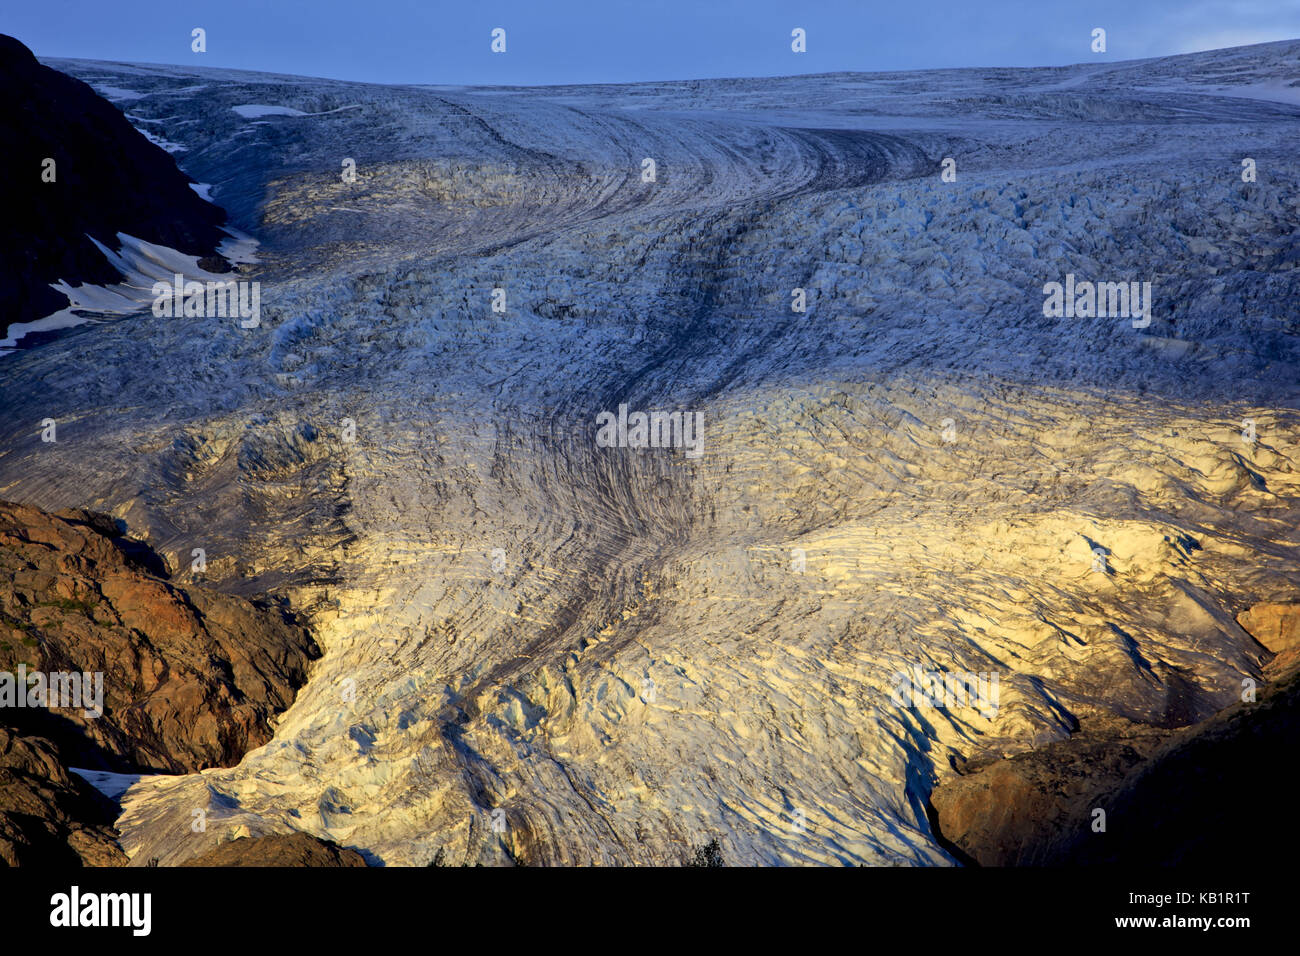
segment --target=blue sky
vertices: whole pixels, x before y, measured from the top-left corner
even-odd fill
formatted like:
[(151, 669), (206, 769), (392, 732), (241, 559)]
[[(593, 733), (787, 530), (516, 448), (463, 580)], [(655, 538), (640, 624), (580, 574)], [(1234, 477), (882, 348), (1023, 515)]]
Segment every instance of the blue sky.
[[(5, 0), (0, 31), (15, 35), (40, 55), (241, 68), (381, 82), (505, 84), (577, 83), (966, 66), (1031, 66), (1155, 56), (1300, 36), (1300, 0), (806, 0), (800, 3), (771, 0), (531, 0), (444, 2), (440, 0), (218, 0), (214, 3), (160, 0)], [(190, 52), (190, 30), (197, 26), (207, 30), (207, 53)], [(791, 53), (790, 34), (795, 26), (807, 30), (807, 53)], [(492, 54), (490, 33), (495, 26), (507, 30), (507, 52)], [(1107, 53), (1090, 51), (1092, 28), (1107, 30)]]

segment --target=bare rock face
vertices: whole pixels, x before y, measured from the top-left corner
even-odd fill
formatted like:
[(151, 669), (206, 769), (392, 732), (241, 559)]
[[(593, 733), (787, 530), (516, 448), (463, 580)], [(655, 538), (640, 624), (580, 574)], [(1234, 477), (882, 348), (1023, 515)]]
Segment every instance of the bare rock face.
[[(307, 632), (276, 609), (196, 587), (178, 588), (159, 575), (160, 561), (145, 549), (124, 541), (108, 518), (75, 511), (56, 516), (25, 506), (0, 502), (0, 672), (76, 673), (81, 676), (81, 705), (15, 708), (10, 713), (15, 723), (56, 740), (69, 764), (99, 769), (180, 772), (235, 764), (245, 752), (271, 739), (270, 717), (286, 708), (306, 678), (308, 662), (320, 654)], [(96, 687), (102, 686), (102, 716), (96, 716)]]
[[(1292, 677), (1253, 703), (1239, 704), (1193, 728), (1176, 734), (1128, 776), (1121, 786), (1097, 802), (1108, 814), (1107, 832), (1082, 831), (1049, 861), (1061, 865), (1203, 866), (1226, 872), (1259, 846), (1261, 801), (1287, 793), (1288, 757), (1300, 728), (1300, 682)], [(1284, 825), (1273, 829), (1267, 840), (1269, 851), (1286, 857), (1296, 851), (1294, 830)]]
[[(53, 282), (112, 284), (121, 276), (87, 236), (117, 250), (119, 232), (169, 246), (195, 256), (210, 256), (223, 238), (224, 211), (200, 198), (169, 154), (136, 131), (122, 112), (81, 81), (38, 63), (32, 53), (13, 37), (0, 35), (0, 87), (9, 106), (0, 118), (0, 132), (7, 147), (0, 159), (0, 175), (15, 186), (6, 202), (6, 228), (0, 236), (0, 251), (7, 266), (0, 278), (0, 335), (9, 323), (29, 321), (67, 306), (67, 297), (50, 287)], [(213, 268), (220, 266), (215, 257), (208, 261)]]
[(1238, 623), (1268, 649), (1278, 654), (1300, 648), (1300, 603), (1265, 603), (1256, 605), (1236, 616)]
[(11, 866), (124, 866), (128, 859), (118, 845), (116, 833), (111, 826), (114, 810), (110, 803), (84, 781), (64, 768), (54, 744), (44, 738), (24, 736), (0, 725), (0, 864)]
[(257, 837), (244, 837), (225, 843), (210, 851), (180, 864), (189, 867), (366, 867), (365, 859), (354, 850), (343, 848), (330, 841), (324, 841), (301, 832), (290, 834), (280, 834)]
[(936, 832), (955, 857), (984, 866), (1044, 865), (1087, 824), (1096, 791), (1118, 786), (1129, 772), (1152, 754), (1164, 735), (1160, 730), (1133, 725), (1124, 737), (1088, 730), (1030, 752), (968, 768), (964, 774), (945, 782), (931, 795), (932, 819)]
[[(1258, 840), (1253, 828), (1260, 785), (1268, 786), (1279, 755), (1289, 748), (1300, 725), (1300, 684), (1291, 655), (1281, 654), (1264, 669), (1267, 682), (1257, 700), (1239, 703), (1200, 723), (1175, 731), (1155, 727), (1106, 725), (1089, 727), (1068, 739), (1010, 758), (986, 763), (944, 781), (930, 796), (930, 816), (937, 838), (960, 860), (985, 866), (1040, 865), (1229, 865)], [(1275, 623), (1278, 617), (1272, 610), (1256, 615), (1257, 607), (1241, 617)]]

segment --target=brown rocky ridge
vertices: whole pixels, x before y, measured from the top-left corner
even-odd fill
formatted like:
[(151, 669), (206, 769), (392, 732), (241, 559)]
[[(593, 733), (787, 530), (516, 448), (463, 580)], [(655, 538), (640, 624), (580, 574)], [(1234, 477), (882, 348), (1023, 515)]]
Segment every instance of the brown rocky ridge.
[[(307, 631), (278, 607), (189, 585), (182, 588), (170, 582), (164, 562), (146, 546), (126, 538), (111, 517), (81, 510), (50, 514), (29, 506), (0, 501), (0, 783), (0, 861), (12, 864), (71, 862), (108, 866), (126, 862), (111, 826), (113, 807), (68, 766), (123, 772), (188, 772), (236, 764), (245, 752), (271, 739), (271, 719), (291, 703), (319, 650)], [(57, 700), (55, 686), (71, 691)]]
[(364, 858), (354, 850), (343, 848), (330, 841), (324, 841), (302, 832), (289, 834), (276, 834), (258, 837), (241, 837), (221, 845), (179, 865), (187, 867), (329, 867), (342, 868), (367, 866)]
[(63, 866), (68, 865), (109, 866), (125, 865), (128, 859), (119, 846), (112, 824), (114, 813), (111, 803), (77, 775), (69, 772), (63, 764), (53, 743), (43, 738), (22, 736), (0, 725), (0, 864), (11, 866)]
[(1004, 759), (970, 762), (954, 776), (942, 780), (930, 796), (929, 814), (936, 836), (954, 856), (966, 863), (986, 866), (1111, 864), (1236, 866), (1257, 842), (1258, 787), (1275, 784), (1300, 728), (1300, 603), (1259, 604), (1238, 615), (1237, 621), (1275, 656), (1267, 664), (1255, 700), (1245, 700), (1187, 728), (1169, 729), (1127, 721), (1117, 717), (1080, 720), (1080, 730), (1067, 739)]

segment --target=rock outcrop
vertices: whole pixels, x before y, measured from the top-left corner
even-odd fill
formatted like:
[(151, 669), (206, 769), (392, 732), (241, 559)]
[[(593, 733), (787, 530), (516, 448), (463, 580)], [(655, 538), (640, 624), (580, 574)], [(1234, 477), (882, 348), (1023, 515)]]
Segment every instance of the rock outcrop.
[(1262, 628), (1251, 633), (1267, 647), (1283, 651), (1267, 664), (1257, 700), (1239, 703), (1196, 725), (1174, 731), (1112, 719), (1085, 723), (1075, 735), (1030, 752), (965, 767), (960, 775), (942, 781), (930, 798), (930, 819), (939, 840), (957, 859), (985, 866), (1109, 864), (1144, 865), (1231, 865), (1256, 843), (1257, 785), (1273, 777), (1278, 754), (1291, 747), (1300, 728), (1300, 679), (1287, 634), (1294, 636), (1296, 604), (1258, 604), (1237, 617), (1240, 623)]
[(92, 677), (84, 678), (80, 706), (13, 708), (12, 720), (55, 741), (73, 766), (122, 771), (182, 772), (235, 764), (245, 752), (271, 739), (270, 717), (287, 707), (306, 678), (308, 663), (320, 653), (308, 633), (279, 609), (197, 587), (177, 587), (158, 574), (160, 559), (121, 537), (107, 517), (76, 511), (55, 515), (26, 506), (0, 502), (0, 672), (102, 674), (102, 715), (94, 715)]
[(324, 841), (302, 832), (254, 837), (242, 837), (223, 844), (208, 852), (185, 862), (181, 866), (191, 867), (363, 867), (367, 865), (363, 857), (355, 851), (341, 847), (330, 841)]
[(1300, 665), (1300, 603), (1263, 603), (1256, 605), (1236, 616), (1237, 622), (1261, 644), (1278, 656), (1272, 663), (1275, 668)]
[(79, 777), (67, 771), (53, 743), (40, 737), (23, 736), (0, 725), (0, 864), (11, 866), (115, 866), (127, 863), (111, 824), (115, 811), (110, 802)]
[(942, 845), (961, 861), (986, 866), (1046, 865), (1060, 849), (1060, 844), (1072, 842), (1081, 829), (1086, 832), (1097, 792), (1120, 785), (1128, 773), (1150, 757), (1167, 733), (1157, 728), (1111, 723), (1103, 729), (1087, 725), (1072, 737), (1014, 757), (967, 765), (961, 775), (944, 782), (931, 794), (931, 823)]
[[(210, 270), (229, 268), (213, 253), (223, 238), (224, 211), (200, 198), (170, 155), (138, 132), (121, 112), (84, 82), (40, 64), (22, 42), (0, 34), (0, 88), (7, 108), (0, 115), (0, 178), (11, 187), (5, 198), (5, 227), (0, 233), (0, 260), (6, 265), (0, 277), (0, 338), (10, 323), (30, 321), (68, 306), (67, 297), (50, 287), (54, 282), (113, 284), (121, 277), (88, 236), (117, 251), (119, 232), (205, 258)], [(53, 160), (53, 181), (48, 181), (47, 160)]]

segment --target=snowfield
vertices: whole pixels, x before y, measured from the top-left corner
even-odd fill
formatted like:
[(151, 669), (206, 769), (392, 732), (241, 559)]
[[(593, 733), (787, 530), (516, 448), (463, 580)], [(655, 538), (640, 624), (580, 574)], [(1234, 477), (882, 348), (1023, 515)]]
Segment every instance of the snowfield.
[[(48, 60), (99, 88), (141, 91), (129, 104), (259, 244), (262, 324), (139, 316), (78, 331), (0, 362), (0, 497), (110, 511), (167, 556), (179, 577), (284, 600), (310, 619), (325, 653), (269, 743), (231, 769), (141, 780), (129, 788), (118, 825), (133, 862), (178, 863), (236, 836), (303, 830), (361, 850), (375, 863), (564, 864), (675, 864), (715, 837), (728, 863), (951, 864), (925, 820), (929, 787), (964, 758), (1032, 749), (1104, 714), (1172, 727), (1234, 702), (1267, 655), (1233, 620), (1244, 607), (1300, 591), (1300, 159), (1300, 40), (1134, 63), (529, 89), (391, 87), (218, 70)], [(620, 407), (703, 413), (704, 453), (597, 446), (596, 417)], [(1072, 275), (1085, 282), (1151, 282), (1150, 326), (1111, 316), (1044, 317), (1044, 286)], [(998, 675), (996, 709), (907, 707), (891, 694), (912, 670)], [(60, 423), (56, 445), (40, 441), (42, 419)]]
[[(133, 315), (143, 309), (150, 309), (155, 301), (152, 289), (155, 282), (172, 283), (176, 274), (184, 275), (186, 281), (219, 282), (229, 281), (234, 276), (209, 273), (198, 265), (199, 256), (191, 256), (169, 247), (145, 241), (123, 233), (117, 233), (121, 248), (117, 253), (93, 236), (89, 238), (121, 275), (121, 283), (110, 287), (82, 284), (74, 286), (62, 280), (52, 286), (68, 297), (69, 307), (30, 323), (15, 323), (9, 327), (6, 338), (0, 341), (0, 357), (17, 354), (13, 351), (23, 346), (23, 336), (37, 332), (46, 332)], [(230, 254), (230, 262), (254, 261), (255, 242), (241, 233), (232, 235), (221, 243), (220, 251)], [(210, 201), (204, 189), (195, 189), (201, 197)]]

